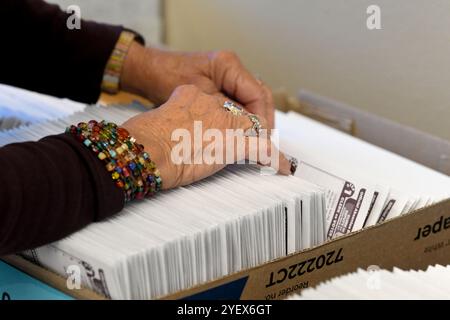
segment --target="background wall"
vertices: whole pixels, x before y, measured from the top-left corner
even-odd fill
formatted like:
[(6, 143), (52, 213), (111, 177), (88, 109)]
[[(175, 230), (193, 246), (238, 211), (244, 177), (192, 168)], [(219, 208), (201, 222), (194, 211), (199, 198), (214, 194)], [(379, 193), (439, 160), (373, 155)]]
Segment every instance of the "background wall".
[(139, 32), (145, 37), (148, 43), (152, 43), (159, 44), (162, 39), (162, 30), (163, 24), (161, 12), (162, 12), (161, 1), (159, 0), (70, 0), (45, 0), (60, 5), (61, 9), (66, 10), (69, 5), (78, 5), (81, 10), (81, 14), (82, 18), (102, 22), (114, 24), (120, 24)]
[[(294, 95), (300, 88), (305, 88), (426, 131), (450, 140), (450, 1), (441, 0), (230, 0), (166, 0), (166, 42), (174, 48), (186, 50), (201, 50), (227, 48), (236, 51), (248, 67), (274, 88), (284, 86)], [(381, 6), (382, 30), (368, 30), (366, 26), (366, 9), (371, 3)]]

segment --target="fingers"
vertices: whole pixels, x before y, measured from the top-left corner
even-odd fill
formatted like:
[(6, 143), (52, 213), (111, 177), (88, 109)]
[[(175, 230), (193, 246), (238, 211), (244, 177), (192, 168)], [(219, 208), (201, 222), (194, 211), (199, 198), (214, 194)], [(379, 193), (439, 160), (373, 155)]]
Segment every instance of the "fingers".
[(272, 94), (270, 90), (267, 86), (263, 85), (249, 73), (241, 63), (236, 54), (228, 51), (221, 51), (216, 53), (215, 59), (213, 59), (214, 67), (213, 79), (218, 87), (222, 89), (227, 95), (232, 97), (245, 106), (250, 112), (268, 119), (269, 128), (273, 128), (273, 116), (274, 108)]
[[(242, 161), (247, 160), (260, 164), (260, 165), (270, 167), (278, 173), (285, 175), (289, 175), (295, 173), (291, 171), (292, 164), (289, 159), (272, 144), (270, 140), (263, 137), (233, 136), (227, 135), (226, 144), (228, 148), (225, 152), (227, 152), (226, 164), (229, 164)], [(232, 152), (233, 157), (230, 157), (230, 152)], [(230, 145), (233, 148), (230, 150)]]
[(233, 117), (236, 127), (243, 128), (247, 135), (255, 135), (262, 136), (270, 138), (270, 133), (268, 127), (267, 121), (263, 118), (252, 114), (247, 114), (249, 115), (235, 116)]
[[(247, 129), (254, 129), (255, 124), (255, 120), (251, 118), (252, 114), (247, 113), (238, 108), (237, 110), (244, 112), (240, 115), (229, 111), (224, 107), (225, 102), (229, 100), (220, 95), (207, 95), (193, 85), (184, 85), (176, 88), (169, 100), (174, 103), (175, 107), (182, 106), (189, 108), (184, 110), (172, 109), (171, 112), (176, 112), (182, 114), (189, 113), (189, 117), (181, 119), (190, 123), (192, 120), (191, 116), (195, 115), (195, 119), (203, 120), (206, 125), (203, 130), (211, 129), (211, 137), (214, 137), (212, 145), (206, 143), (205, 148), (210, 149), (215, 149), (217, 144), (219, 150), (225, 150), (225, 161), (221, 164), (227, 164), (246, 159), (252, 161), (256, 162), (264, 166), (270, 166), (278, 172), (282, 174), (287, 175), (291, 173), (291, 164), (287, 158), (272, 144), (267, 129), (268, 124), (266, 119), (261, 116), (256, 116), (261, 130), (257, 130), (257, 136), (245, 136)], [(205, 131), (201, 135), (202, 140), (207, 135)], [(218, 158), (224, 159), (219, 154)], [(214, 155), (213, 160), (216, 154), (212, 152)], [(216, 139), (217, 132), (219, 134)], [(226, 137), (224, 141), (222, 137)]]
[(275, 124), (274, 122), (275, 106), (271, 89), (267, 86), (260, 80), (258, 80), (264, 91), (265, 97), (265, 103), (267, 107), (266, 110), (266, 118), (268, 123), (268, 127), (269, 129), (273, 129)]
[[(216, 97), (218, 103), (226, 114), (228, 120), (230, 125), (229, 127), (235, 129), (243, 129), (246, 131), (253, 128), (255, 124), (254, 120), (252, 121), (251, 115), (243, 109), (244, 110), (242, 115), (238, 115), (231, 113), (233, 112), (228, 111), (223, 107), (226, 102), (232, 102), (228, 99), (222, 96), (218, 95)], [(261, 129), (268, 129), (269, 127), (268, 121), (262, 116), (257, 116), (256, 118), (259, 123)], [(238, 108), (244, 108), (238, 104), (233, 102), (236, 106)], [(266, 132), (266, 136), (270, 136), (270, 132)]]
[[(233, 135), (226, 134), (226, 146), (233, 146), (232, 150), (233, 152), (232, 157), (227, 156), (227, 163), (233, 163), (237, 161), (248, 160), (256, 162), (264, 166), (269, 166), (276, 170), (276, 172), (286, 175), (292, 174), (291, 169), (292, 165), (289, 159), (274, 146), (270, 139), (270, 135), (267, 129), (268, 122), (262, 117), (257, 117), (261, 126), (262, 130), (258, 132), (258, 136), (253, 136), (241, 135), (254, 126), (254, 122), (250, 119), (249, 114), (235, 115), (222, 107), (223, 109), (230, 124), (229, 129), (242, 129), (241, 134), (236, 133)], [(227, 101), (224, 97), (218, 96), (216, 98), (221, 106)], [(229, 150), (225, 152), (232, 152)]]

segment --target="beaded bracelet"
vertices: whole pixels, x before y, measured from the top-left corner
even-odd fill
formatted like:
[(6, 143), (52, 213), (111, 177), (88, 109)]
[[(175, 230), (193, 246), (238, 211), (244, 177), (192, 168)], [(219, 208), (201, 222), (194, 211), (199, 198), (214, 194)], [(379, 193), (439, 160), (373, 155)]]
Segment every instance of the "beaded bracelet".
[(111, 173), (111, 177), (119, 188), (123, 189), (126, 202), (136, 199), (140, 199), (151, 196), (161, 190), (162, 182), (159, 171), (147, 152), (144, 151), (144, 147), (133, 138), (126, 129), (119, 127), (115, 124), (104, 121), (99, 122), (92, 120), (87, 123), (81, 122), (76, 126), (72, 125), (66, 129), (66, 133), (70, 134), (76, 138), (95, 153), (99, 159), (105, 163), (106, 170)]

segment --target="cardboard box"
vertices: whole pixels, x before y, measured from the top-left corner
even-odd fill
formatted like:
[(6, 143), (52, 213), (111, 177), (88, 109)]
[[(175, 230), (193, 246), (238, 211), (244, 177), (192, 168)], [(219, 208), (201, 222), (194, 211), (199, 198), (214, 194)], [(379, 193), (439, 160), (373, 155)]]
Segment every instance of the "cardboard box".
[[(450, 198), (439, 203), (396, 218), (375, 226), (351, 233), (318, 246), (269, 262), (257, 267), (239, 272), (162, 298), (167, 299), (284, 299), (288, 294), (300, 292), (303, 288), (312, 287), (330, 278), (370, 266), (376, 266), (386, 269), (397, 267), (404, 269), (423, 269), (432, 264), (450, 264)], [(437, 159), (441, 158), (442, 153), (450, 152), (447, 142), (439, 140), (406, 127), (400, 126), (380, 118), (344, 108), (342, 114), (334, 109), (337, 103), (329, 103), (328, 109), (304, 93), (300, 95), (303, 101), (316, 105), (317, 110), (309, 109), (311, 116), (349, 132), (382, 146), (386, 145), (393, 151), (412, 159), (438, 169)], [(105, 299), (89, 289), (71, 290), (67, 288), (65, 278), (31, 263), (18, 256), (14, 255), (2, 259), (38, 279), (76, 298), (83, 299)], [(434, 144), (427, 147), (428, 152), (435, 154), (425, 154), (421, 151), (415, 152), (405, 146), (409, 140), (413, 146), (418, 146), (418, 138), (425, 145)], [(386, 134), (387, 129), (390, 137), (394, 136), (403, 138), (394, 144), (381, 137)], [(302, 114), (306, 110), (303, 105)]]
[(404, 269), (422, 269), (431, 264), (450, 264), (450, 199), (433, 206), (396, 218), (384, 223), (359, 231), (347, 235), (325, 243), (319, 246), (265, 264), (261, 266), (226, 277), (167, 297), (171, 299), (186, 298), (269, 299), (283, 299), (290, 293), (302, 291), (301, 289), (314, 286), (321, 282), (333, 277), (371, 266), (387, 269), (398, 267)]
[[(313, 248), (281, 258), (251, 269), (242, 271), (162, 298), (167, 299), (283, 299), (289, 294), (300, 291), (305, 288), (314, 286), (330, 278), (370, 266), (375, 266), (385, 269), (396, 267), (404, 269), (423, 269), (432, 264), (450, 264), (450, 199), (409, 214), (401, 216), (372, 227), (346, 235)], [(14, 255), (2, 258), (7, 262), (49, 285), (78, 299), (105, 299), (89, 289), (69, 290), (66, 286), (66, 279), (31, 263), (18, 256)]]

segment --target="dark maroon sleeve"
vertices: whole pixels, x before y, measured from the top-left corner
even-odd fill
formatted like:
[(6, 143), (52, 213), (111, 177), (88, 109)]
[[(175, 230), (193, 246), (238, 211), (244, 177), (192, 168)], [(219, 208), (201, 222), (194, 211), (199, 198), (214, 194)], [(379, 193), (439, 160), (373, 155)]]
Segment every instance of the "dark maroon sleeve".
[(116, 213), (122, 209), (124, 204), (123, 192), (114, 183), (101, 161), (86, 147), (70, 135), (62, 134), (44, 138), (38, 142), (15, 143), (0, 148), (0, 256), (39, 246), (62, 238), (92, 222), (101, 220)]
[[(104, 69), (123, 27), (103, 24), (82, 20), (80, 29), (68, 30), (66, 21), (71, 14), (64, 12), (56, 5), (52, 5), (40, 0), (0, 0), (0, 39), (1, 43), (0, 56), (0, 82), (60, 97), (66, 97), (78, 101), (89, 103), (95, 103), (99, 96)], [(137, 40), (144, 41), (139, 35)], [(83, 18), (83, 7), (80, 12)]]
[[(70, 136), (62, 134), (47, 137), (39, 141), (13, 144), (0, 148), (0, 255), (12, 253), (42, 245), (62, 238), (82, 228), (92, 222), (101, 220), (121, 210), (124, 204), (124, 197), (122, 191), (116, 187), (100, 160), (79, 142)], [(92, 103), (96, 102), (100, 93), (100, 87), (105, 66), (120, 34), (122, 27), (82, 21), (80, 30), (69, 30), (66, 25), (68, 14), (60, 10), (58, 6), (48, 4), (40, 0), (0, 0), (0, 82), (60, 97), (66, 97), (83, 102)], [(137, 40), (143, 42), (142, 37), (138, 36)]]

